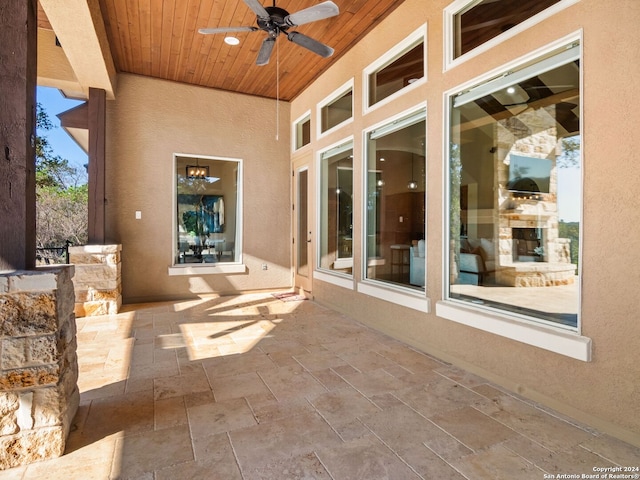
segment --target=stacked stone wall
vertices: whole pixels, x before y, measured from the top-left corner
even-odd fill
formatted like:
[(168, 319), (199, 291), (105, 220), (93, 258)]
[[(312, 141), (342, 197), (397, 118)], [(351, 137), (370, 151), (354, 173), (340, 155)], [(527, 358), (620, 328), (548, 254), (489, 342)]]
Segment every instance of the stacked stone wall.
[(87, 245), (69, 248), (70, 263), (75, 266), (75, 276), (74, 280), (76, 300), (75, 313), (77, 317), (117, 314), (122, 303), (121, 268), (121, 245)]
[(66, 439), (79, 403), (76, 333), (74, 307), (73, 266), (59, 266), (29, 271), (0, 273), (0, 470), (60, 456), (64, 453)]

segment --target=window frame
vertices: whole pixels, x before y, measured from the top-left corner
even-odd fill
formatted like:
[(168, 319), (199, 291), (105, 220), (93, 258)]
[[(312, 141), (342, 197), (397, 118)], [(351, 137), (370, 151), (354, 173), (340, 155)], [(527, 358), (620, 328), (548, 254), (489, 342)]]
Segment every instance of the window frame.
[[(321, 266), (322, 244), (321, 236), (322, 234), (322, 215), (320, 210), (322, 207), (322, 190), (323, 186), (322, 169), (323, 155), (331, 150), (345, 146), (350, 143), (352, 153), (354, 150), (354, 136), (350, 135), (320, 150), (316, 154), (316, 177), (317, 181), (316, 190), (316, 244), (318, 247), (315, 252), (316, 256), (315, 261), (314, 278), (345, 288), (353, 289), (354, 273), (354, 258), (352, 249), (352, 273), (350, 274), (336, 270), (332, 270)], [(353, 183), (355, 187), (355, 174), (356, 168), (354, 155), (353, 162)], [(353, 199), (356, 199), (354, 194)]]
[[(367, 220), (367, 190), (368, 160), (367, 141), (370, 133), (398, 121), (423, 112), (425, 125), (425, 179), (428, 179), (428, 145), (426, 141), (428, 132), (427, 111), (427, 102), (422, 102), (362, 130), (362, 157), (360, 181), (361, 185), (360, 211), (361, 225), (360, 241), (362, 246), (360, 256), (361, 265), (360, 276), (356, 286), (358, 292), (395, 304), (426, 313), (431, 313), (431, 302), (427, 295), (427, 288), (428, 256), (425, 254), (425, 284), (424, 289), (417, 289), (402, 285), (385, 282), (367, 277), (367, 231), (368, 227)], [(425, 185), (425, 216), (424, 220), (425, 236), (425, 249), (427, 249), (428, 225), (427, 219), (428, 203), (427, 187)]]
[[(173, 153), (172, 172), (171, 176), (172, 188), (171, 216), (172, 220), (172, 235), (171, 260), (168, 270), (168, 276), (177, 276), (211, 274), (246, 273), (246, 267), (243, 262), (243, 159), (238, 158), (188, 153)], [(236, 187), (237, 203), (236, 208), (235, 249), (238, 253), (236, 261), (211, 264), (204, 263), (200, 264), (188, 263), (184, 264), (176, 263), (176, 246), (179, 240), (177, 219), (176, 215), (178, 198), (177, 183), (177, 163), (179, 158), (186, 158), (235, 162), (237, 166), (237, 183)]]
[[(443, 157), (444, 161), (443, 188), (444, 201), (443, 206), (442, 279), (442, 300), (436, 303), (436, 315), (443, 318), (478, 329), (586, 362), (591, 361), (592, 342), (589, 337), (582, 336), (581, 309), (582, 265), (583, 247), (579, 252), (577, 296), (579, 302), (577, 320), (577, 326), (573, 328), (493, 307), (472, 304), (450, 297), (450, 252), (449, 243), (451, 222), (450, 217), (450, 158), (451, 118), (454, 98), (458, 95), (496, 79), (508, 71), (522, 69), (529, 65), (534, 65), (564, 46), (576, 42), (580, 44), (579, 58), (582, 66), (584, 57), (583, 31), (580, 30), (538, 49), (447, 91), (443, 93), (444, 116)], [(579, 71), (580, 91), (580, 110), (584, 112), (584, 67)], [(584, 206), (580, 212), (580, 244), (583, 245), (583, 228)], [(581, 168), (581, 194), (584, 199), (584, 168)], [(580, 148), (580, 164), (584, 167), (584, 148)], [(581, 127), (582, 142), (584, 145), (584, 126)]]
[[(354, 79), (352, 78), (339, 87), (317, 104), (316, 112), (317, 130), (317, 139), (323, 138), (353, 122), (354, 118), (354, 98), (355, 94), (354, 87)], [(351, 116), (348, 118), (324, 131), (322, 131), (322, 110), (338, 100), (348, 93), (351, 90)]]
[(308, 120), (310, 123), (310, 131), (309, 133), (311, 138), (312, 127), (311, 124), (311, 110), (307, 110), (307, 111), (295, 120), (292, 124), (291, 138), (292, 142), (292, 153), (298, 152), (308, 147), (312, 142), (310, 137), (309, 143), (303, 145), (297, 148), (298, 132), (298, 127), (305, 123)]
[[(427, 24), (424, 24), (413, 32), (364, 69), (362, 79), (363, 90), (362, 94), (363, 116), (383, 106), (392, 102), (401, 96), (419, 87), (427, 82)], [(369, 77), (390, 64), (421, 43), (422, 39), (423, 47), (423, 76), (414, 82), (398, 90), (390, 95), (369, 106), (370, 90), (370, 86)]]
[(549, 7), (535, 15), (495, 37), (472, 49), (468, 52), (456, 58), (455, 55), (455, 16), (462, 11), (468, 9), (482, 0), (456, 0), (443, 9), (443, 22), (444, 26), (443, 30), (444, 40), (443, 38), (444, 54), (443, 59), (444, 63), (443, 68), (445, 72), (493, 48), (503, 42), (542, 22), (569, 7), (579, 2), (581, 0), (561, 0), (556, 4)]

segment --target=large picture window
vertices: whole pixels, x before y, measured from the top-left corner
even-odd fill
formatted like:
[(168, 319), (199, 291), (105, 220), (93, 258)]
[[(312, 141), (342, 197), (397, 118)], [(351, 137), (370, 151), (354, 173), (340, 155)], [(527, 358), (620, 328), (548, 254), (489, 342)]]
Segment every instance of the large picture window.
[(545, 56), (451, 97), (449, 171), (449, 264), (448, 293), (450, 298), (485, 308), (498, 309), (561, 326), (577, 329), (579, 308), (578, 267), (580, 245), (581, 189), (580, 46), (576, 42), (549, 53)]
[(366, 138), (367, 165), (365, 210), (366, 232), (366, 279), (423, 289), (425, 285), (425, 142), (426, 129), (425, 110), (406, 116), (368, 132)]
[(174, 264), (214, 264), (238, 262), (240, 257), (238, 233), (240, 231), (238, 223), (239, 201), (238, 183), (240, 162), (235, 160), (185, 156), (176, 156), (176, 248), (174, 256)]
[(352, 247), (353, 243), (353, 144), (351, 140), (322, 153), (320, 160), (320, 234), (319, 265), (321, 269), (334, 271), (352, 275), (353, 261)]

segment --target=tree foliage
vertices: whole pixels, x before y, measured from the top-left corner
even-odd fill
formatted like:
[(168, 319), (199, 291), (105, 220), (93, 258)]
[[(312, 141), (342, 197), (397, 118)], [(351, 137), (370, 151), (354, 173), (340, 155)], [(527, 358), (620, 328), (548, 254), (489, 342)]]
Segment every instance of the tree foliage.
[(87, 177), (85, 172), (70, 165), (67, 159), (55, 154), (47, 138), (44, 133), (55, 128), (43, 107), (38, 102), (37, 107), (36, 126), (38, 134), (36, 141), (36, 193), (37, 197), (36, 208), (37, 217), (36, 222), (36, 241), (38, 247), (63, 246), (67, 240), (74, 244), (84, 244), (87, 240), (88, 219), (87, 215), (88, 195)]

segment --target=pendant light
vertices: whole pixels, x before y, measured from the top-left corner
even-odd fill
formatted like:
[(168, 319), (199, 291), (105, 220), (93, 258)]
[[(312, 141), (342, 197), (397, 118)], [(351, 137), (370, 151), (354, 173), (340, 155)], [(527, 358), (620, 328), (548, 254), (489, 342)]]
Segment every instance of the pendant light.
[(407, 187), (410, 190), (417, 190), (418, 186), (418, 184), (414, 179), (414, 155), (412, 152), (411, 163), (411, 180), (408, 182)]

